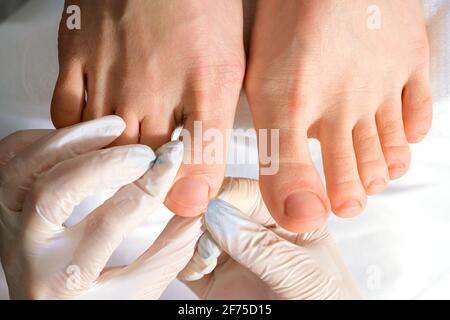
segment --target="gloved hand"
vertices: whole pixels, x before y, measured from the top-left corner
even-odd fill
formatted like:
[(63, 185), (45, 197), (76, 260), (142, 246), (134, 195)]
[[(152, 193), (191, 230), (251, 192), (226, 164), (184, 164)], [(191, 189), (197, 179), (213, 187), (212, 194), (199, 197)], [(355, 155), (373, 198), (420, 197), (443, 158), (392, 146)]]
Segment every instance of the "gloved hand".
[[(125, 237), (137, 226), (162, 214), (171, 214), (162, 204), (181, 163), (182, 157), (182, 142), (172, 142), (157, 150), (157, 158), (149, 147), (136, 145), (98, 150), (114, 141), (124, 131), (125, 123), (115, 115), (101, 119), (54, 131), (27, 131), (14, 134), (0, 141), (0, 256), (7, 280), (11, 298), (66, 299), (153, 299), (158, 298), (166, 287), (187, 264), (195, 251), (195, 246), (202, 232), (200, 219), (173, 218), (150, 248), (129, 266), (104, 269), (108, 259)], [(67, 228), (64, 223), (78, 204), (88, 196), (105, 189), (118, 191), (79, 223)]]
[(360, 296), (350, 276), (330, 235), (325, 228), (310, 233), (298, 234), (286, 231), (275, 223), (264, 204), (256, 181), (245, 179), (232, 179), (228, 178), (223, 185), (219, 199), (210, 202), (205, 217), (207, 232), (200, 238), (195, 255), (179, 276), (199, 297), (206, 299), (354, 299)]

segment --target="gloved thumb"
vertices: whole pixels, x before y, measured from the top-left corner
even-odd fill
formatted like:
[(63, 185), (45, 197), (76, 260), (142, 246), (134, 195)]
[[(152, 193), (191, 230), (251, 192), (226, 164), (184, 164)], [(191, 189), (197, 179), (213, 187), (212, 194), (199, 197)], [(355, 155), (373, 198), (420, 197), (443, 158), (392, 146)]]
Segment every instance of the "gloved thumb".
[(311, 254), (310, 249), (298, 246), (282, 238), (260, 224), (252, 221), (243, 213), (229, 204), (221, 200), (215, 200), (210, 202), (205, 218), (207, 228), (216, 242), (225, 251), (236, 261), (254, 273), (270, 286), (275, 293), (282, 299), (341, 299), (354, 298), (354, 294), (346, 283), (347, 279), (337, 272), (338, 268), (330, 268), (319, 261)]

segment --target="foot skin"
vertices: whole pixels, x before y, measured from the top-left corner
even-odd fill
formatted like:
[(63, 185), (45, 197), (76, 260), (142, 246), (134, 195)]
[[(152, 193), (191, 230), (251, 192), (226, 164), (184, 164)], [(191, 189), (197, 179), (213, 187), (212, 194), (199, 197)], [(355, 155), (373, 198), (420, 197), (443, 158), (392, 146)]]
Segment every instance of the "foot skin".
[[(100, 1), (80, 0), (69, 2), (81, 7), (81, 30), (70, 30), (66, 28), (66, 15), (62, 18), (59, 34), (59, 51), (60, 71), (53, 98), (51, 111), (53, 123), (58, 128), (112, 114), (120, 115), (127, 124), (126, 132), (115, 142), (115, 145), (141, 143), (156, 148), (170, 140), (171, 132), (181, 124), (193, 135), (194, 121), (201, 121), (203, 130), (214, 128), (225, 134), (226, 129), (231, 128), (245, 70), (245, 56), (243, 44), (242, 0), (203, 1), (199, 0), (179, 1), (175, 6), (171, 1), (161, 0), (148, 1), (130, 0)], [(199, 214), (206, 208), (208, 199), (217, 193), (221, 185), (225, 168), (223, 163), (183, 165), (165, 204), (179, 215), (190, 216)], [(186, 148), (186, 156), (191, 159), (192, 148)]]
[[(340, 217), (351, 217), (362, 212), (366, 203), (366, 196), (381, 192), (389, 182), (405, 174), (410, 164), (410, 153), (408, 143), (420, 142), (430, 128), (432, 115), (429, 82), (429, 52), (425, 24), (419, 1), (378, 0), (381, 24), (379, 29), (368, 28), (373, 1), (333, 0), (310, 1), (306, 0), (266, 0), (258, 3), (250, 50), (249, 64), (245, 84), (256, 128), (280, 128), (280, 169), (277, 175), (259, 177), (263, 197), (274, 218), (285, 228), (299, 232), (311, 231), (324, 223), (330, 208)], [(321, 142), (326, 184), (325, 190), (310, 158), (307, 138), (317, 138)]]

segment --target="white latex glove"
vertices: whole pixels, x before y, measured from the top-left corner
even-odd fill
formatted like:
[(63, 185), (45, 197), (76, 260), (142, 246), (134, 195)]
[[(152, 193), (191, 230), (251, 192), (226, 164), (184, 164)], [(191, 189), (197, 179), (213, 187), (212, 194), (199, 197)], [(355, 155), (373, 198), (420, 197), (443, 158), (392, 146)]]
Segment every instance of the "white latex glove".
[(359, 298), (358, 292), (348, 271), (343, 262), (332, 238), (325, 228), (310, 233), (300, 234), (289, 232), (277, 226), (265, 206), (260, 195), (257, 181), (245, 179), (228, 178), (225, 182), (219, 199), (211, 201), (204, 217), (208, 231), (201, 237), (196, 251), (191, 261), (179, 276), (199, 297), (207, 299), (352, 299)]
[[(34, 299), (157, 299), (166, 287), (187, 264), (195, 251), (195, 246), (202, 232), (200, 219), (173, 218), (150, 248), (139, 258), (129, 266), (105, 270), (105, 266), (111, 255), (130, 231), (143, 222), (153, 219), (159, 214), (170, 214), (162, 203), (182, 161), (182, 142), (172, 142), (160, 148), (157, 152), (158, 157), (146, 146), (134, 145), (98, 150), (114, 141), (124, 131), (125, 123), (115, 115), (101, 119), (54, 131), (27, 131), (14, 134), (0, 141), (0, 254), (11, 298)], [(88, 196), (104, 189), (118, 191), (79, 223), (72, 227), (65, 227), (64, 223), (78, 204)]]

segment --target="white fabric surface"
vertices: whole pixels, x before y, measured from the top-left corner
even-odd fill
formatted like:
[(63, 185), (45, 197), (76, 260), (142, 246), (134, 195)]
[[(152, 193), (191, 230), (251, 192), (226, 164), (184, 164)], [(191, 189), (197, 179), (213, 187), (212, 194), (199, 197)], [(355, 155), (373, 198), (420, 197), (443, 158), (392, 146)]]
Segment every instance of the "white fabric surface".
[[(432, 49), (432, 73), (435, 120), (430, 134), (421, 144), (412, 147), (413, 163), (409, 173), (399, 181), (392, 184), (383, 194), (370, 198), (367, 209), (363, 215), (351, 220), (331, 219), (329, 226), (343, 252), (346, 261), (364, 297), (369, 298), (450, 298), (450, 252), (446, 249), (450, 241), (450, 179), (450, 38), (448, 34), (450, 27), (450, 0), (424, 0)], [(49, 118), (49, 105), (57, 72), (57, 27), (62, 7), (63, 0), (32, 0), (0, 26), (0, 138), (18, 129), (33, 128), (52, 128)], [(129, 261), (138, 255), (152, 239), (148, 239), (148, 231), (144, 228), (127, 241), (114, 256), (113, 263), (120, 263)], [(163, 295), (162, 299), (185, 298), (196, 298), (180, 282), (174, 282)], [(255, 165), (229, 167), (228, 174), (236, 176), (256, 177), (257, 169)], [(249, 112), (243, 99), (238, 114), (237, 127), (242, 127), (249, 123)], [(318, 169), (320, 167), (320, 151), (317, 142), (311, 142)], [(7, 298), (6, 287), (0, 269), (0, 298)], [(83, 212), (99, 203), (101, 197), (84, 203)], [(250, 149), (251, 156), (256, 159), (254, 145)], [(242, 151), (243, 146), (233, 146)]]

